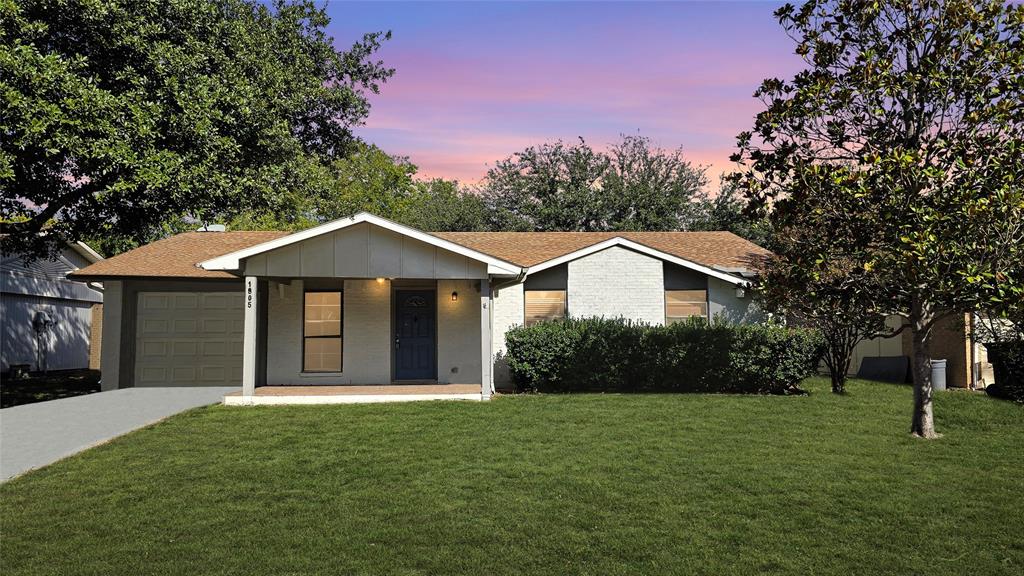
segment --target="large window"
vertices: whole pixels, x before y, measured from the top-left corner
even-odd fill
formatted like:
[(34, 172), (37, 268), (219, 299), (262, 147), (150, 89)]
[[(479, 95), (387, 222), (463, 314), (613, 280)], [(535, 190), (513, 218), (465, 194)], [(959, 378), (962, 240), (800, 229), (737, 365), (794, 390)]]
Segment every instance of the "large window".
[(524, 324), (528, 326), (543, 321), (564, 318), (566, 314), (566, 290), (526, 290), (525, 295), (525, 315)]
[(303, 372), (340, 372), (342, 368), (342, 293), (338, 291), (310, 291), (304, 293), (303, 340)]
[(707, 318), (708, 314), (707, 294), (706, 290), (666, 290), (665, 294), (666, 312), (666, 324), (671, 324), (695, 316)]

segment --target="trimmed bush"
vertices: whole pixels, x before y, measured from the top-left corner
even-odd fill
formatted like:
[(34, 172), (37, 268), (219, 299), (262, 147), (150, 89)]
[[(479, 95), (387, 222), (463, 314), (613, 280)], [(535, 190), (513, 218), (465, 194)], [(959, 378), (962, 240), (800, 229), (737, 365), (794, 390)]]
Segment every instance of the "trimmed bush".
[(985, 344), (988, 354), (988, 358), (993, 367), (995, 383), (986, 387), (986, 392), (992, 396), (1024, 404), (1024, 341), (1010, 341)]
[(708, 392), (778, 394), (799, 392), (798, 383), (814, 373), (824, 350), (823, 340), (816, 331), (771, 325), (735, 325), (722, 321), (710, 322), (696, 318), (666, 326), (653, 326), (616, 319), (593, 318), (579, 319), (570, 318), (511, 329), (506, 335), (509, 365), (519, 390), (547, 392)]

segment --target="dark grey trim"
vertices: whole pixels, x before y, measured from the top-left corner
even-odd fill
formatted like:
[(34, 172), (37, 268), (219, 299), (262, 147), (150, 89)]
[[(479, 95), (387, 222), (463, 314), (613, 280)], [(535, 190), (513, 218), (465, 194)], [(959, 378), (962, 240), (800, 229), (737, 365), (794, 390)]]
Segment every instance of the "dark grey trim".
[(524, 282), (524, 290), (567, 290), (568, 281), (568, 263), (565, 263), (527, 276)]
[(708, 290), (708, 276), (700, 272), (693, 270), (668, 262), (663, 262), (664, 290)]

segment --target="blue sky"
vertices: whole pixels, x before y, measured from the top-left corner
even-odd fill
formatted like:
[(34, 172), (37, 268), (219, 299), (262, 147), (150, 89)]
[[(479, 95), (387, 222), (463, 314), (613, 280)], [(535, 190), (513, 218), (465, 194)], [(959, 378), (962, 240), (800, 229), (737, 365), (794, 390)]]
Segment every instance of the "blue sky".
[(646, 135), (665, 148), (682, 147), (688, 159), (710, 167), (712, 176), (727, 169), (737, 133), (750, 128), (760, 104), (751, 95), (764, 77), (789, 77), (802, 67), (790, 41), (772, 15), (777, 2), (478, 2), (331, 2), (326, 6), (332, 19), (330, 31), (339, 47), (346, 47), (368, 31), (391, 30), (394, 36), (378, 54), (397, 74), (372, 101), (373, 109), (360, 135), (391, 153), (410, 157), (423, 174), (475, 182), (484, 176), (489, 165), (531, 144), (581, 137), (601, 148), (625, 133)]

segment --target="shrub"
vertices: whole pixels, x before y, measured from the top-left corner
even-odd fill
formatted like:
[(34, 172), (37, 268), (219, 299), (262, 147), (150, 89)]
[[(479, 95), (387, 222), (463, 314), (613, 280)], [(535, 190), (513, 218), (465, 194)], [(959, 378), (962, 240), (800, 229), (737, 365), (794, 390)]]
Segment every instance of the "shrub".
[(1009, 341), (986, 344), (989, 360), (993, 366), (995, 383), (986, 387), (986, 392), (992, 396), (1017, 402), (1024, 403), (1024, 341)]
[(652, 326), (619, 319), (590, 318), (582, 319), (570, 318), (511, 329), (506, 336), (509, 366), (519, 389), (546, 392), (607, 391), (612, 392), (716, 392), (776, 394), (798, 392), (798, 383), (815, 371), (823, 352), (824, 341), (816, 331), (805, 329), (793, 329), (775, 325), (735, 325), (722, 321), (709, 322), (696, 318), (666, 326)]

